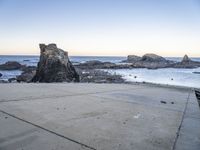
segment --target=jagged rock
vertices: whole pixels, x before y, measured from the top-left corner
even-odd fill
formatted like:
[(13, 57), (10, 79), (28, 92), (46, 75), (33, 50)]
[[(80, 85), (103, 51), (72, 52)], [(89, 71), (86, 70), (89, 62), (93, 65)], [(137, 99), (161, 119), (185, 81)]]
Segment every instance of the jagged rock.
[(72, 81), (79, 82), (79, 76), (76, 71), (74, 67), (72, 65), (68, 57), (68, 53), (58, 48), (57, 48), (56, 44), (51, 44), (47, 45), (43, 44), (40, 44), (40, 60), (37, 67), (36, 74), (33, 78), (32, 81), (35, 82), (68, 82)]
[(188, 55), (184, 55), (184, 56), (181, 62), (184, 63), (188, 63), (192, 60), (190, 59), (189, 59)]
[(200, 67), (200, 62), (194, 61), (193, 61), (186, 55), (185, 54), (181, 62), (176, 63), (172, 66), (175, 68), (195, 68)]
[(1, 64), (0, 66), (0, 70), (17, 70), (22, 69), (20, 68), (24, 66), (19, 63), (15, 61), (9, 61), (4, 64)]

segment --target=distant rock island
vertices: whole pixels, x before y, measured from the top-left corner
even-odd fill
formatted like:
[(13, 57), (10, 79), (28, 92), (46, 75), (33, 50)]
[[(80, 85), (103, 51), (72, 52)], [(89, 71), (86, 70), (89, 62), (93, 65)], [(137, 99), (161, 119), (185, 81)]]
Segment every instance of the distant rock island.
[(122, 61), (122, 63), (117, 64), (109, 62), (91, 61), (75, 65), (75, 67), (76, 67), (84, 69), (90, 68), (88, 69), (123, 69), (130, 68), (128, 69), (135, 68), (145, 68), (150, 69), (169, 68), (195, 68), (200, 67), (200, 62), (192, 61), (186, 54), (183, 58), (181, 62), (176, 62), (169, 60), (168, 60), (161, 56), (154, 54), (146, 54), (141, 57), (134, 55), (128, 55), (127, 60)]
[[(139, 56), (138, 58), (135, 56), (133, 58), (130, 56), (128, 56), (128, 58), (126, 62), (131, 63), (132, 63), (133, 67), (138, 68), (143, 68), (154, 69), (161, 68), (172, 67), (170, 66), (174, 63), (171, 61), (167, 60), (164, 58), (155, 54), (146, 54), (139, 58), (138, 60)], [(136, 57), (137, 59), (135, 59)]]

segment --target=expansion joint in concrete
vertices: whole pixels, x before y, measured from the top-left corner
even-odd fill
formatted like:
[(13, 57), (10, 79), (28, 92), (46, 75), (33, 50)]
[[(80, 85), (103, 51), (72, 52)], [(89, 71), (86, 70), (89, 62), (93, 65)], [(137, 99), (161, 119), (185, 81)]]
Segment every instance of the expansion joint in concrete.
[(172, 150), (175, 150), (176, 148), (176, 144), (180, 134), (180, 132), (183, 122), (186, 112), (187, 108), (187, 106), (189, 102), (190, 95), (192, 91), (192, 90), (191, 88), (188, 94), (187, 100), (185, 106), (181, 120), (181, 122), (176, 133), (176, 137), (173, 145)]
[(84, 147), (92, 150), (96, 150), (96, 149), (92, 147), (87, 145), (75, 140), (60, 134), (50, 130), (38, 125), (28, 121), (24, 119), (18, 117), (12, 114), (6, 112), (2, 110), (0, 110), (0, 112), (1, 112), (9, 116), (21, 121), (29, 124), (36, 127), (46, 131), (50, 133), (65, 139), (69, 141), (73, 142)]

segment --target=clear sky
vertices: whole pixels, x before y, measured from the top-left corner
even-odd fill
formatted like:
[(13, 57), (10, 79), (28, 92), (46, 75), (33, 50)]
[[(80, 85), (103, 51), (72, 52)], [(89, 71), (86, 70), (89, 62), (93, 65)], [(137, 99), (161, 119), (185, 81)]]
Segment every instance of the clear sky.
[(185, 54), (196, 57), (200, 57), (200, 0), (0, 0), (0, 54), (39, 54), (39, 43), (56, 43), (61, 48), (69, 52), (69, 55), (79, 55), (124, 56), (131, 54), (142, 55), (146, 53), (155, 53), (164, 56), (181, 56)]

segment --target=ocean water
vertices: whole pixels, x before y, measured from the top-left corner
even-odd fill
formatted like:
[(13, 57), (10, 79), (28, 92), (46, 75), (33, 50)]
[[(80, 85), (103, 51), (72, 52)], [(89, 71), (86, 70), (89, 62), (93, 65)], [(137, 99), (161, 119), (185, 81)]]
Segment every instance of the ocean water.
[[(126, 57), (113, 57), (105, 56), (107, 57), (97, 56), (70, 56), (70, 61), (76, 63), (83, 63), (87, 61), (96, 60), (98, 60), (104, 62), (110, 62), (117, 63), (121, 62), (121, 61), (126, 59)], [(29, 66), (37, 66), (37, 64), (39, 60), (39, 56), (1, 56), (0, 54), (0, 64), (2, 64), (8, 61), (16, 61), (20, 63), (21, 64), (23, 64)]]
[[(112, 70), (114, 69), (105, 70), (113, 74), (117, 74), (122, 75), (122, 76), (126, 81), (133, 82), (146, 82), (162, 84), (175, 85), (200, 88), (200, 74), (195, 74), (192, 72), (200, 72), (200, 68), (190, 69), (180, 69), (170, 68), (151, 70), (143, 68), (139, 69), (122, 69)], [(121, 61), (126, 59), (126, 57), (115, 57), (83, 56), (70, 56), (70, 58), (71, 62), (76, 63), (81, 63), (92, 60), (98, 60), (103, 62), (107, 62), (120, 63)], [(39, 60), (39, 56), (0, 56), (0, 64), (2, 64), (8, 61), (16, 61), (22, 64), (29, 66), (36, 66)], [(3, 75), (0, 79), (1, 80), (6, 80), (9, 78), (16, 77), (16, 76), (21, 74), (21, 70), (7, 71), (1, 71), (0, 69), (0, 71)], [(181, 61), (182, 57), (168, 57), (167, 59), (175, 61)], [(199, 61), (200, 63), (200, 58), (191, 58), (192, 60)]]
[(159, 84), (172, 85), (184, 86), (189, 87), (200, 88), (200, 74), (196, 74), (193, 72), (200, 72), (200, 68), (190, 69), (185, 69), (167, 68), (153, 70), (144, 68), (138, 68), (136, 69), (125, 69), (109, 70), (105, 70), (113, 74), (117, 74), (122, 76), (126, 81), (131, 82), (146, 82)]

